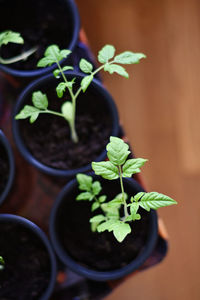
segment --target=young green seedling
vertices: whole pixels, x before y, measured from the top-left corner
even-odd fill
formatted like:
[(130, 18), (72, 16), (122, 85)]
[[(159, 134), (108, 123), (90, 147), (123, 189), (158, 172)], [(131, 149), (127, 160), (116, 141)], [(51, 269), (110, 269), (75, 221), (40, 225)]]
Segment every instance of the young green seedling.
[[(9, 43), (23, 44), (24, 42), (24, 41), (20, 34), (16, 32), (10, 31), (5, 31), (1, 33), (0, 34), (0, 49), (2, 45), (6, 45)], [(17, 62), (21, 60), (25, 60), (37, 50), (37, 47), (33, 47), (33, 48), (19, 55), (12, 58), (6, 59), (0, 57), (0, 63), (3, 64), (11, 64)]]
[(93, 202), (91, 210), (101, 209), (102, 213), (95, 216), (90, 219), (91, 227), (92, 231), (102, 232), (107, 230), (113, 233), (116, 239), (121, 243), (131, 231), (131, 227), (129, 223), (141, 219), (141, 216), (138, 211), (140, 207), (148, 211), (177, 203), (176, 201), (166, 195), (155, 192), (140, 192), (128, 199), (128, 195), (124, 192), (123, 178), (130, 178), (134, 174), (139, 173), (141, 168), (147, 160), (142, 158), (135, 158), (127, 159), (130, 153), (128, 144), (127, 144), (121, 139), (117, 137), (110, 137), (110, 143), (106, 146), (107, 151), (108, 161), (96, 162), (92, 162), (92, 168), (97, 176), (99, 175), (108, 180), (112, 180), (119, 179), (120, 189), (121, 187), (121, 193), (115, 196), (115, 198), (110, 201), (106, 202), (107, 195), (101, 195), (102, 188), (99, 181), (93, 181), (93, 177), (79, 173), (76, 177), (79, 184), (79, 188), (82, 192), (76, 197), (76, 200), (88, 200)]
[(139, 63), (140, 59), (147, 57), (141, 53), (135, 53), (127, 51), (115, 56), (115, 48), (111, 45), (104, 46), (98, 53), (98, 60), (101, 66), (95, 70), (93, 69), (93, 65), (85, 59), (82, 58), (79, 63), (80, 70), (87, 75), (82, 79), (77, 89), (73, 90), (73, 86), (76, 80), (76, 77), (69, 81), (66, 77), (64, 71), (69, 70), (73, 70), (73, 67), (69, 66), (61, 67), (61, 61), (68, 56), (72, 52), (69, 50), (60, 50), (57, 45), (50, 45), (47, 49), (42, 59), (38, 63), (38, 67), (42, 67), (51, 66), (52, 64), (56, 64), (58, 68), (53, 73), (56, 78), (62, 77), (62, 81), (56, 86), (57, 97), (62, 98), (65, 91), (68, 89), (71, 100), (64, 102), (61, 108), (61, 112), (57, 112), (48, 110), (48, 101), (47, 96), (40, 91), (34, 92), (32, 98), (33, 106), (26, 105), (15, 118), (20, 119), (30, 118), (30, 122), (33, 123), (41, 113), (53, 114), (64, 118), (68, 122), (71, 133), (71, 137), (74, 142), (78, 142), (78, 137), (75, 126), (76, 106), (76, 102), (78, 97), (81, 92), (85, 92), (95, 76), (99, 71), (103, 70), (111, 74), (116, 73), (128, 79), (129, 76), (126, 70), (119, 64), (134, 64)]

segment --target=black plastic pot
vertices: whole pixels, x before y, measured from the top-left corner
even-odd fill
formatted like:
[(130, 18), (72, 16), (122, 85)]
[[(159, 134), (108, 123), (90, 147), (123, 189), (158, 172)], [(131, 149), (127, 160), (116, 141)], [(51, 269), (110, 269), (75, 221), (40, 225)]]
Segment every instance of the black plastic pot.
[[(37, 13), (36, 9), (41, 10), (40, 5), (40, 1), (31, 1), (22, 1), (13, 3), (13, 1), (5, 0), (0, 0), (0, 15), (2, 21), (0, 27), (0, 32), (7, 30), (17, 31), (21, 33), (22, 29), (24, 28), (28, 29), (28, 26), (33, 26), (37, 26), (37, 21), (35, 17), (30, 20), (28, 16), (32, 14), (34, 10), (35, 15)], [(59, 0), (57, 1), (51, 0), (51, 4), (54, 2), (56, 6), (60, 3), (64, 4), (63, 5), (63, 10), (66, 10), (66, 14), (70, 23), (70, 42), (64, 47), (72, 51), (74, 50), (78, 40), (80, 27), (80, 23), (78, 10), (74, 1), (72, 0)], [(18, 69), (11, 64), (7, 65), (0, 64), (0, 70), (13, 76), (17, 77), (30, 78), (34, 78), (49, 73), (56, 68), (55, 64), (49, 67), (44, 68), (40, 68), (32, 70), (22, 70)], [(55, 27), (58, 31), (57, 35), (61, 34), (59, 30), (58, 23), (61, 27), (65, 25), (66, 19), (57, 18), (57, 23), (56, 21)], [(70, 57), (62, 60), (61, 64), (69, 62)], [(15, 47), (14, 43), (4, 46), (7, 47)], [(21, 26), (21, 20), (24, 20), (23, 16), (27, 18)], [(16, 10), (17, 8), (21, 12), (18, 16)], [(49, 6), (50, 2), (47, 0), (47, 7)], [(47, 18), (47, 22), (46, 26), (48, 27), (48, 15)], [(16, 3), (16, 9), (12, 5)], [(46, 13), (45, 9), (42, 9), (43, 13)], [(31, 6), (33, 6), (32, 12), (31, 10)], [(31, 32), (29, 36), (33, 35)], [(38, 29), (38, 35), (40, 32)], [(31, 22), (34, 23), (30, 25)], [(50, 45), (49, 43), (46, 47)]]
[[(73, 203), (76, 211), (74, 218), (76, 221), (76, 216), (78, 209), (77, 205), (81, 205), (80, 210), (82, 214), (76, 222), (75, 221), (70, 229), (73, 236), (77, 231), (73, 226), (80, 226), (78, 230), (80, 234), (78, 238), (79, 242), (75, 243), (73, 240), (73, 249), (76, 247), (77, 249), (85, 247), (84, 235), (82, 223), (82, 218), (86, 217), (87, 211), (83, 209), (87, 204), (89, 212), (91, 208), (91, 203), (87, 201), (76, 201), (75, 198), (78, 193), (78, 185), (76, 179), (68, 183), (63, 189), (58, 196), (52, 210), (50, 220), (50, 236), (54, 248), (61, 261), (68, 267), (75, 272), (89, 279), (99, 281), (104, 281), (117, 279), (125, 276), (141, 267), (142, 265), (152, 253), (155, 247), (158, 236), (157, 227), (157, 215), (155, 211), (147, 213), (149, 225), (147, 228), (147, 238), (145, 244), (141, 245), (141, 249), (136, 258), (128, 263), (127, 265), (117, 269), (106, 271), (98, 271), (84, 264), (86, 262), (80, 261), (79, 256), (76, 261), (73, 256), (75, 251), (72, 250), (73, 254), (69, 254), (69, 252), (63, 244), (63, 239), (66, 235), (62, 232), (63, 228), (61, 221), (64, 217), (65, 221), (70, 218), (71, 210), (69, 212), (69, 203)], [(124, 180), (125, 191), (129, 194), (133, 195), (144, 190), (135, 180), (131, 179)], [(115, 195), (120, 192), (120, 184), (117, 180), (110, 182), (112, 192), (114, 191)], [(88, 257), (93, 256), (94, 252), (94, 243), (96, 243), (97, 237), (95, 235), (93, 242), (87, 249), (88, 253)], [(99, 180), (104, 184), (105, 180), (99, 177), (93, 175), (95, 179)], [(123, 241), (119, 249), (119, 253), (124, 250)], [(104, 250), (102, 250), (102, 259), (105, 260)], [(112, 233), (107, 233), (110, 234), (109, 239), (113, 238)], [(71, 226), (70, 222), (67, 226), (65, 222), (64, 227)], [(134, 221), (137, 222), (142, 222), (142, 218), (140, 221)], [(99, 246), (104, 247), (103, 243)], [(111, 254), (112, 256), (113, 249), (112, 247)], [(134, 235), (134, 231), (130, 234)], [(100, 211), (95, 214), (101, 213)], [(89, 219), (87, 219), (87, 220), (89, 224)], [(96, 235), (100, 235), (97, 232)]]
[[(13, 180), (14, 179), (15, 167), (14, 158), (12, 150), (10, 144), (1, 129), (0, 131), (0, 148), (2, 148), (2, 150), (7, 161), (8, 169), (9, 172), (7, 182), (2, 193), (0, 193), (0, 204), (4, 201), (8, 194), (12, 186)], [(1, 179), (2, 181), (2, 178)]]
[[(47, 75), (43, 77), (36, 80), (29, 85), (21, 94), (18, 99), (16, 103), (13, 114), (13, 133), (16, 144), (19, 150), (25, 159), (30, 163), (43, 172), (50, 175), (54, 176), (67, 177), (71, 177), (80, 172), (86, 172), (91, 170), (91, 166), (90, 161), (87, 165), (71, 170), (56, 169), (43, 164), (34, 157), (28, 149), (24, 142), (20, 129), (20, 122), (25, 122), (22, 120), (15, 120), (14, 117), (31, 98), (33, 92), (39, 90), (43, 91), (45, 87), (57, 86), (58, 82), (53, 75)], [(90, 86), (84, 95), (88, 95), (90, 93), (97, 95), (100, 99), (100, 106), (104, 108), (103, 114), (108, 114), (111, 125), (111, 130), (110, 135), (114, 136), (118, 136), (119, 127), (118, 114), (116, 106), (112, 98), (105, 88), (97, 80), (93, 80)], [(82, 75), (75, 73), (66, 73), (66, 75), (69, 80), (73, 78), (73, 77), (77, 77), (77, 81), (82, 79)], [(103, 149), (102, 153), (95, 158), (95, 161), (100, 161), (106, 159), (106, 151), (107, 150)], [(82, 100), (78, 97), (77, 103)], [(58, 102), (63, 100), (57, 99)], [(65, 126), (68, 126), (67, 122)], [(55, 98), (57, 97), (55, 93)], [(37, 119), (35, 123), (37, 123)], [(92, 100), (95, 101), (95, 99)], [(109, 142), (109, 136), (108, 139)]]
[[(14, 215), (8, 214), (0, 214), (0, 229), (2, 235), (2, 230), (3, 224), (6, 226), (19, 226), (22, 236), (20, 241), (21, 243), (25, 242), (26, 244), (24, 233), (28, 234), (33, 234), (38, 240), (38, 244), (41, 243), (44, 248), (43, 252), (45, 251), (48, 257), (50, 265), (51, 273), (48, 282), (48, 284), (42, 294), (36, 299), (41, 300), (48, 300), (51, 295), (55, 285), (57, 269), (56, 264), (55, 256), (49, 241), (46, 236), (40, 228), (36, 225), (30, 221), (22, 217)], [(5, 269), (10, 267), (11, 262), (6, 259), (6, 253), (2, 253), (2, 250), (0, 246), (0, 252), (3, 257), (5, 261)], [(8, 243), (9, 248), (9, 234), (6, 235), (5, 243)], [(11, 290), (15, 285), (21, 285), (18, 281), (17, 283), (12, 282)], [(25, 261), (31, 261), (34, 257), (25, 257)], [(16, 299), (25, 299), (23, 296), (23, 298), (19, 295), (15, 295)], [(11, 278), (15, 276), (17, 271), (15, 268), (14, 274), (10, 274)], [(30, 295), (26, 295), (26, 299), (32, 299)], [(3, 288), (3, 282), (1, 282), (1, 288)], [(7, 299), (5, 293), (3, 298)], [(14, 260), (11, 256), (9, 260)], [(34, 290), (34, 281), (32, 284)], [(27, 274), (28, 278), (31, 274)], [(21, 254), (16, 253), (16, 256)], [(27, 267), (24, 265), (24, 270)], [(23, 246), (22, 244), (18, 249)], [(41, 257), (41, 261), (44, 259)], [(30, 292), (34, 292), (31, 289)], [(23, 286), (22, 291), (24, 287)], [(9, 252), (10, 254), (10, 249)], [(27, 268), (28, 270), (28, 265)]]

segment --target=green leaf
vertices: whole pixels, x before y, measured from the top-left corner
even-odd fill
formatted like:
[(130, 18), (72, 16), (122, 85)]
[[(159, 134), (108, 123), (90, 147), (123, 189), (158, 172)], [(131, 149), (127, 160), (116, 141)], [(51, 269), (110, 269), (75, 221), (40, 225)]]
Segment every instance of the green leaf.
[(118, 199), (114, 199), (106, 203), (107, 207), (112, 208), (120, 208), (120, 206), (121, 206), (123, 202), (120, 200)]
[(118, 168), (111, 163), (112, 162), (106, 161), (102, 161), (104, 162), (92, 162), (92, 168), (97, 176), (98, 175), (99, 175), (106, 179), (112, 180), (115, 179), (119, 178), (119, 175)]
[(30, 123), (34, 123), (38, 117), (39, 116), (39, 112), (36, 112), (32, 114), (30, 118)]
[(92, 184), (92, 190), (94, 195), (98, 195), (102, 189), (100, 182), (96, 181)]
[[(113, 229), (113, 227), (116, 221), (117, 220), (109, 220), (105, 222), (104, 222), (97, 227), (97, 231), (100, 232), (102, 232), (108, 230), (110, 233)], [(104, 221), (106, 219), (105, 217)]]
[(24, 107), (15, 117), (16, 120), (21, 119), (25, 119), (32, 116), (34, 114), (38, 112), (39, 114), (40, 110), (33, 106), (27, 105), (24, 106)]
[(59, 69), (55, 69), (53, 72), (53, 74), (55, 77), (56, 78), (60, 78), (60, 70)]
[(130, 51), (126, 51), (122, 53), (116, 56), (115, 55), (114, 61), (121, 64), (134, 64), (139, 63), (140, 59), (145, 58), (147, 58), (145, 57), (147, 56), (142, 53), (134, 53)]
[(91, 191), (92, 187), (92, 177), (84, 174), (80, 174), (80, 173), (76, 175), (76, 178), (79, 184), (79, 188), (80, 190)]
[(118, 242), (122, 242), (125, 238), (131, 231), (131, 229), (130, 225), (121, 221), (119, 221), (115, 223), (113, 227), (113, 233), (115, 237), (118, 241)]
[(63, 72), (66, 71), (75, 69), (71, 66), (64, 66), (62, 69)]
[(24, 42), (23, 38), (21, 37), (20, 33), (15, 32), (11, 31), (5, 31), (1, 33), (0, 34), (0, 46), (4, 44), (6, 45), (7, 44), (11, 42), (12, 43), (23, 44)]
[(111, 205), (110, 207), (109, 202), (107, 203), (103, 203), (101, 206), (101, 208), (109, 219), (116, 220), (118, 220), (120, 218), (119, 211), (120, 205), (115, 206), (114, 204), (113, 206)]
[(123, 175), (121, 176), (126, 177), (132, 177), (132, 175), (140, 172), (140, 167), (142, 167), (145, 163), (147, 160), (142, 158), (139, 158), (135, 159), (128, 159), (123, 166), (122, 171), (123, 171)]
[[(120, 202), (123, 203), (123, 194), (121, 193), (120, 193), (117, 195), (116, 196), (113, 200), (114, 201), (115, 200)], [(124, 200), (126, 201), (128, 198), (128, 197), (127, 193), (124, 193)]]
[(149, 193), (145, 193), (139, 202), (138, 202), (140, 206), (144, 209), (148, 211), (150, 211), (150, 209), (155, 209), (155, 210), (161, 207), (169, 206), (175, 204), (177, 204), (177, 202), (171, 198), (163, 194), (162, 194), (155, 192), (151, 192)]
[(106, 45), (99, 51), (98, 56), (98, 61), (101, 63), (107, 63), (112, 57), (113, 59), (114, 53), (115, 55), (115, 50), (114, 46), (110, 45)]
[(142, 198), (145, 193), (146, 192), (141, 192), (137, 193), (134, 197), (131, 197), (131, 202), (135, 201), (136, 202), (137, 202)]
[[(56, 78), (60, 78), (60, 73), (61, 73), (60, 69), (55, 69), (53, 72), (53, 73)], [(62, 69), (63, 72), (68, 70), (72, 70), (75, 69), (71, 66), (64, 66)]]
[(101, 206), (100, 205), (98, 202), (94, 202), (92, 205), (91, 210), (92, 212)]
[(125, 68), (119, 65), (113, 64), (105, 64), (104, 69), (104, 71), (108, 71), (111, 74), (115, 73), (114, 72), (126, 78), (129, 78), (129, 75), (125, 69)]
[(142, 219), (141, 218), (141, 215), (137, 213), (140, 205), (139, 204), (138, 202), (133, 202), (130, 206), (131, 217), (133, 221), (138, 220)]
[(98, 226), (101, 222), (105, 220), (105, 216), (101, 215), (98, 215), (90, 219), (91, 227), (92, 232), (95, 232), (96, 231)]
[(93, 75), (89, 75), (89, 76), (84, 77), (81, 82), (81, 86), (84, 93), (85, 92), (92, 81), (93, 79)]
[(128, 144), (127, 144), (121, 139), (117, 137), (110, 137), (110, 142), (107, 146), (106, 148), (108, 152), (107, 153), (109, 160), (115, 165), (119, 166), (125, 163), (126, 160), (129, 154), (130, 153)]
[(66, 101), (61, 107), (61, 111), (64, 116), (65, 119), (70, 123), (72, 122), (73, 118), (73, 106), (71, 102), (70, 101)]
[(97, 215), (93, 217), (90, 219), (90, 223), (94, 223), (92, 222), (96, 223), (94, 222), (99, 222), (99, 223), (107, 219), (106, 218), (104, 215), (100, 214), (101, 215)]
[(46, 50), (44, 54), (44, 57), (40, 60), (39, 61), (37, 65), (39, 67), (43, 67), (50, 66), (55, 63), (57, 64), (63, 59), (67, 57), (71, 52), (70, 50), (60, 50), (58, 46), (56, 45), (50, 45)]
[(98, 200), (101, 204), (102, 203), (106, 201), (107, 196), (105, 195), (103, 195), (99, 197)]
[(37, 91), (33, 93), (32, 96), (32, 101), (35, 107), (39, 109), (43, 109), (43, 110), (47, 109), (48, 105), (48, 99), (46, 94), (43, 94), (41, 91)]
[(80, 201), (81, 200), (89, 200), (89, 201), (93, 200), (94, 196), (92, 193), (88, 192), (83, 192), (79, 194), (76, 198), (76, 200)]
[(59, 98), (62, 98), (63, 96), (64, 91), (65, 93), (66, 87), (66, 83), (64, 82), (60, 82), (56, 88), (56, 91)]
[(93, 69), (93, 67), (91, 63), (84, 59), (81, 59), (79, 65), (80, 68), (82, 72), (87, 73), (91, 73)]

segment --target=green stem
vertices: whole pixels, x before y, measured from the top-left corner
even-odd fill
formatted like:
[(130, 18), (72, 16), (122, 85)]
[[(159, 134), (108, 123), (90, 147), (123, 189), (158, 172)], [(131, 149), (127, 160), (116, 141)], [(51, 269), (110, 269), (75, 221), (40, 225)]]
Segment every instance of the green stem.
[[(71, 135), (71, 137), (74, 143), (77, 143), (78, 141), (78, 136), (76, 132), (75, 125), (76, 106), (76, 100), (77, 96), (73, 93), (72, 89), (67, 86), (69, 92), (72, 100), (72, 104), (73, 110), (72, 120), (69, 125), (70, 125)], [(68, 82), (64, 73), (60, 65), (58, 59), (57, 61), (57, 65), (63, 78), (65, 83), (67, 84)]]
[(37, 51), (38, 47), (35, 47), (19, 55), (9, 59), (4, 59), (0, 57), (0, 63), (3, 64), (9, 64), (17, 62), (21, 60), (25, 60), (31, 55), (35, 52)]
[(124, 213), (125, 219), (129, 216), (127, 206), (127, 202), (126, 204), (124, 189), (122, 177), (122, 167), (120, 166), (118, 167), (119, 169), (120, 182), (122, 194), (122, 198), (124, 205)]

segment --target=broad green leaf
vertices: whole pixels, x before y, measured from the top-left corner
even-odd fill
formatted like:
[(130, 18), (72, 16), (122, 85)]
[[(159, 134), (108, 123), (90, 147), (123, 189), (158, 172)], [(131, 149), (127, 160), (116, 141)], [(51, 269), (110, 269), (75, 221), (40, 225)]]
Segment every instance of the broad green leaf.
[(39, 112), (40, 112), (40, 110), (33, 106), (27, 105), (24, 106), (24, 107), (15, 117), (16, 120), (21, 119), (25, 119), (32, 116), (34, 113)]
[(61, 111), (64, 116), (65, 119), (70, 123), (73, 119), (73, 106), (71, 102), (70, 101), (66, 101), (61, 107)]
[(80, 190), (91, 191), (92, 187), (92, 177), (84, 174), (80, 174), (80, 173), (76, 175), (76, 178), (79, 184), (79, 188)]
[(100, 207), (100, 204), (97, 202), (95, 202), (92, 204), (91, 211), (93, 211)]
[(110, 142), (107, 146), (106, 148), (108, 152), (107, 153), (109, 159), (114, 165), (119, 166), (125, 163), (126, 160), (129, 154), (130, 153), (128, 144), (127, 144), (121, 139), (117, 137), (110, 137)]
[[(102, 232), (108, 230), (109, 232), (113, 230), (113, 227), (116, 222), (116, 220), (109, 220), (105, 222), (104, 222), (97, 227), (97, 231), (100, 232)], [(105, 217), (104, 221), (106, 219)]]
[(108, 71), (111, 74), (115, 73), (114, 72), (126, 78), (129, 78), (129, 75), (125, 69), (125, 68), (119, 65), (115, 64), (106, 64), (104, 67), (104, 71)]
[(37, 91), (33, 93), (32, 96), (32, 101), (35, 107), (39, 109), (43, 109), (43, 110), (47, 109), (48, 105), (48, 100), (47, 95), (41, 92), (41, 91)]
[(94, 196), (92, 193), (88, 192), (83, 192), (79, 194), (76, 198), (76, 200), (80, 201), (81, 200), (89, 200), (89, 201), (93, 200)]
[(155, 209), (155, 210), (161, 207), (169, 206), (175, 204), (177, 204), (177, 202), (171, 198), (163, 194), (162, 194), (155, 192), (151, 192), (149, 193), (145, 193), (139, 202), (138, 202), (140, 206), (144, 209), (148, 211), (150, 211), (150, 209)]
[(115, 237), (118, 241), (118, 242), (122, 242), (129, 233), (131, 233), (131, 229), (130, 225), (121, 221), (118, 221), (114, 224), (113, 229), (113, 233)]
[(102, 203), (106, 201), (107, 196), (105, 195), (103, 195), (98, 198), (98, 199), (100, 203)]
[(140, 205), (139, 204), (138, 202), (134, 202), (130, 205), (130, 209), (131, 215), (133, 221), (138, 220), (142, 219), (141, 218), (141, 215), (137, 213)]
[(92, 190), (94, 195), (98, 195), (102, 189), (100, 182), (96, 181), (92, 184)]
[(140, 172), (140, 167), (142, 167), (145, 163), (147, 160), (142, 158), (139, 158), (135, 159), (128, 159), (123, 166), (122, 170), (123, 172), (123, 177), (132, 177), (132, 175)]
[(64, 91), (65, 93), (66, 87), (66, 83), (64, 82), (60, 82), (56, 88), (56, 91), (59, 98), (62, 98), (63, 96)]
[(144, 196), (145, 192), (141, 192), (137, 193), (134, 197), (131, 197), (131, 202), (135, 201), (136, 202), (137, 202)]
[(44, 54), (44, 57), (40, 60), (39, 61), (37, 65), (39, 67), (43, 67), (50, 66), (54, 63), (58, 64), (61, 60), (67, 57), (71, 52), (70, 50), (60, 50), (58, 46), (56, 45), (50, 45), (46, 50)]
[(99, 223), (107, 219), (106, 218), (104, 215), (100, 214), (101, 215), (97, 215), (93, 217), (90, 219), (90, 223), (96, 222), (100, 222)]
[(92, 168), (97, 176), (98, 175), (99, 175), (106, 179), (112, 180), (115, 179), (119, 178), (119, 175), (118, 168), (111, 163), (112, 162), (106, 161), (102, 161), (104, 162), (92, 162)]
[(4, 44), (6, 45), (7, 44), (11, 42), (12, 43), (23, 44), (24, 42), (23, 38), (21, 37), (20, 33), (15, 32), (11, 31), (5, 31), (1, 33), (0, 34), (0, 46)]
[(91, 63), (84, 59), (81, 59), (79, 65), (80, 68), (82, 72), (87, 73), (91, 73), (93, 69), (93, 67)]
[(106, 45), (99, 51), (98, 56), (98, 61), (101, 63), (107, 63), (112, 57), (113, 59), (114, 53), (115, 55), (115, 50), (114, 46), (110, 45)]
[(84, 77), (81, 82), (81, 86), (84, 93), (85, 92), (92, 81), (93, 79), (93, 75), (89, 75), (85, 77)]
[(134, 53), (130, 51), (126, 51), (122, 53), (116, 56), (115, 56), (114, 60), (116, 63), (125, 64), (134, 64), (139, 63), (140, 59), (145, 58), (147, 58), (145, 57), (147, 56), (142, 53)]

